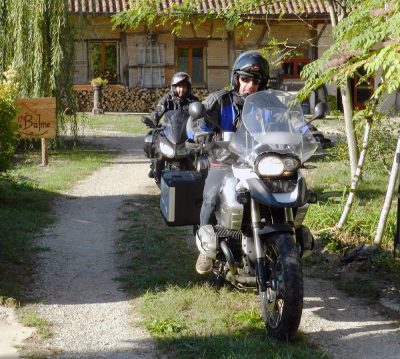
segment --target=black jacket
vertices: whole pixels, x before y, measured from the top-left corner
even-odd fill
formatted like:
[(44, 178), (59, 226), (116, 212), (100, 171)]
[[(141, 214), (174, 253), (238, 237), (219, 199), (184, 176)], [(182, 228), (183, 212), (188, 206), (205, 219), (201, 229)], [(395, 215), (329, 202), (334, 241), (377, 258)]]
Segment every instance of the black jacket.
[(195, 95), (189, 94), (184, 100), (174, 95), (171, 90), (161, 98), (158, 103), (155, 110), (153, 111), (151, 116), (153, 123), (157, 126), (161, 118), (165, 112), (173, 110), (178, 110), (182, 109), (188, 111), (189, 104), (196, 101), (199, 101), (198, 97), (194, 96)]
[[(240, 120), (244, 102), (244, 98), (240, 96), (234, 91), (221, 90), (211, 94), (207, 97), (203, 103), (206, 109), (206, 111), (203, 118), (199, 119), (197, 123), (192, 125), (194, 129), (198, 128), (202, 131), (212, 131), (214, 134), (212, 141), (222, 140), (224, 137), (224, 132), (236, 132)], [(210, 162), (220, 162), (229, 163), (232, 159), (232, 154), (227, 150), (222, 149), (217, 146), (213, 146), (209, 152), (209, 158)]]

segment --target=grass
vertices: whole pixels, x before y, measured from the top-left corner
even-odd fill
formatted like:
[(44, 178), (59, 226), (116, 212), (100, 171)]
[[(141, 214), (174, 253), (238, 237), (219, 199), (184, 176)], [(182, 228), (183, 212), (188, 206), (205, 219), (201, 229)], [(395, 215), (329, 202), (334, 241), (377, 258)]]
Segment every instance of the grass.
[(51, 337), (52, 335), (51, 327), (51, 323), (41, 318), (32, 310), (21, 309), (19, 312), (19, 317), (23, 325), (29, 327), (35, 327), (38, 334), (42, 339), (46, 339)]
[(332, 229), (339, 220), (347, 198), (349, 178), (348, 166), (346, 161), (323, 160), (310, 163), (318, 167), (314, 169), (305, 171), (309, 186), (317, 193), (319, 200), (317, 204), (311, 205), (306, 217), (305, 223), (317, 234), (317, 243), (318, 251), (311, 257), (304, 260), (305, 270), (308, 274), (335, 280), (339, 288), (351, 295), (369, 300), (374, 300), (378, 298), (380, 290), (384, 288), (385, 282), (392, 283), (400, 283), (400, 260), (393, 257), (392, 253), (393, 245), (393, 237), (396, 230), (396, 219), (397, 199), (395, 195), (387, 221), (381, 250), (361, 262), (354, 263), (350, 266), (340, 260), (348, 254), (357, 246), (363, 244), (372, 244), (386, 193), (389, 176), (383, 167), (381, 161), (375, 162), (370, 160), (362, 176), (353, 206), (344, 229), (338, 232), (333, 232)]
[(35, 243), (36, 236), (40, 235), (46, 226), (54, 222), (55, 218), (51, 214), (51, 206), (54, 199), (61, 191), (69, 188), (77, 181), (85, 177), (94, 170), (111, 159), (112, 154), (99, 147), (85, 145), (73, 146), (67, 144), (67, 148), (63, 150), (52, 150), (49, 154), (49, 165), (45, 167), (38, 166), (41, 162), (41, 151), (33, 150), (18, 153), (13, 168), (6, 174), (0, 175), (0, 298), (13, 298), (17, 303), (25, 300), (24, 292), (26, 283), (30, 281), (32, 270), (34, 253), (47, 250), (47, 248), (38, 247)]
[(147, 127), (141, 122), (141, 116), (139, 115), (123, 114), (125, 115), (86, 115), (80, 114), (81, 122), (85, 123), (85, 124), (88, 129), (103, 132), (114, 133), (112, 132), (121, 133), (125, 133), (135, 135), (145, 135), (148, 131)]
[(326, 353), (310, 345), (298, 334), (293, 342), (289, 343), (276, 342), (267, 336), (261, 315), (257, 296), (253, 293), (240, 292), (227, 287), (217, 288), (212, 283), (212, 276), (200, 276), (195, 273), (194, 265), (198, 253), (190, 227), (168, 227), (163, 223), (158, 208), (159, 194), (142, 195), (127, 203), (125, 215), (131, 224), (122, 234), (121, 246), (131, 257), (127, 273), (119, 278), (125, 288), (138, 298), (135, 303), (143, 318), (143, 325), (156, 340), (164, 356), (172, 358), (327, 358)]
[[(319, 200), (317, 204), (311, 205), (306, 218), (306, 223), (313, 229), (319, 231), (333, 227), (338, 221), (342, 212), (347, 197), (349, 180), (348, 167), (346, 161), (322, 161), (311, 163), (318, 168), (306, 171), (306, 175), (308, 182), (308, 186), (317, 193)], [(357, 243), (370, 243), (374, 236), (386, 192), (388, 181), (388, 175), (384, 170), (380, 163), (375, 163), (368, 167), (364, 173), (357, 192), (356, 199), (351, 212), (340, 239), (348, 244), (355, 244), (354, 239), (356, 238)], [(387, 222), (385, 234), (383, 241), (385, 249), (390, 249), (391, 243), (396, 225), (396, 198), (394, 198)]]

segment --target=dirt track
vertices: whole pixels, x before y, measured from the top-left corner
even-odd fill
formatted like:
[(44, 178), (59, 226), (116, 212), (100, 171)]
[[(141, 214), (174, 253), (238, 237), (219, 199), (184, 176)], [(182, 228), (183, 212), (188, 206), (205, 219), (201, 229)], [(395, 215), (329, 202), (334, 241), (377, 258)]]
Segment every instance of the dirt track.
[[(157, 356), (153, 342), (147, 333), (134, 324), (138, 317), (132, 310), (129, 299), (113, 279), (119, 274), (119, 259), (116, 253), (115, 242), (119, 235), (119, 210), (124, 200), (132, 198), (136, 195), (154, 191), (154, 183), (147, 178), (148, 164), (142, 155), (142, 138), (114, 137), (100, 137), (95, 139), (110, 147), (119, 149), (124, 152), (108, 166), (99, 170), (77, 185), (57, 202), (54, 209), (60, 220), (55, 226), (48, 229), (47, 234), (40, 245), (48, 247), (52, 250), (41, 256), (40, 269), (36, 283), (37, 289), (35, 294), (41, 298), (41, 303), (36, 308), (39, 314), (53, 323), (54, 336), (45, 344), (46, 350), (59, 350), (58, 358), (153, 358)], [(367, 307), (360, 306), (359, 302), (334, 289), (332, 283), (306, 278), (304, 311), (300, 329), (308, 339), (327, 351), (334, 358), (380, 358), (391, 359), (400, 358), (400, 331), (397, 324)], [(0, 359), (6, 358), (2, 353), (0, 346)]]

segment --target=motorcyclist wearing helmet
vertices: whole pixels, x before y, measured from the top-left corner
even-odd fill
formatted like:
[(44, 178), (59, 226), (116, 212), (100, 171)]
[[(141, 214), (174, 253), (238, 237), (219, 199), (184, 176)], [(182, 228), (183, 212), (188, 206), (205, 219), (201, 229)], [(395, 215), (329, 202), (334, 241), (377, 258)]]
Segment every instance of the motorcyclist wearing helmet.
[[(198, 97), (192, 95), (191, 90), (191, 79), (189, 75), (185, 72), (178, 72), (173, 75), (172, 79), (170, 91), (167, 92), (159, 101), (156, 107), (155, 111), (152, 112), (151, 119), (155, 127), (157, 127), (161, 118), (167, 111), (182, 110), (188, 111), (189, 104), (195, 101), (199, 101)], [(154, 170), (154, 166), (157, 164), (152, 163), (148, 176), (153, 179), (155, 175)]]
[(152, 113), (151, 118), (155, 126), (157, 126), (161, 118), (165, 112), (172, 110), (176, 110), (183, 109), (187, 111), (190, 103), (199, 100), (196, 96), (192, 95), (191, 90), (191, 80), (189, 75), (185, 72), (178, 72), (173, 75), (172, 79), (170, 91), (163, 96), (159, 101), (155, 109)]
[[(247, 95), (266, 89), (269, 78), (269, 65), (267, 60), (257, 51), (248, 51), (241, 54), (234, 63), (231, 75), (231, 82), (232, 90), (222, 90), (211, 94), (205, 99), (204, 103), (206, 110), (204, 117), (192, 123), (193, 130), (209, 131), (215, 133), (214, 140), (229, 140), (231, 134), (235, 132), (241, 120), (241, 115), (245, 99)], [(218, 198), (218, 193), (225, 175), (230, 171), (229, 160), (232, 155), (229, 151), (215, 147), (208, 153), (209, 165), (208, 174), (205, 183), (203, 194), (203, 201), (200, 216), (200, 226), (210, 224), (216, 224), (215, 219), (215, 210)], [(200, 253), (196, 263), (196, 269), (198, 273), (203, 274), (210, 272), (212, 269), (212, 259), (208, 258), (204, 254)]]

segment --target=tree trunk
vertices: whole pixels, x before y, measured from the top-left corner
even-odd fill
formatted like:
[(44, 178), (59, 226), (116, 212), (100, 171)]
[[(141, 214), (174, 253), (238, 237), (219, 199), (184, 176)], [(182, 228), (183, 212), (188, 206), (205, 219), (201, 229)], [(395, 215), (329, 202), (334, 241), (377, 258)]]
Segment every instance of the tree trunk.
[[(350, 178), (353, 179), (356, 173), (357, 168), (358, 154), (358, 149), (356, 139), (354, 126), (353, 121), (353, 106), (351, 96), (351, 90), (350, 81), (348, 80), (345, 86), (341, 87), (341, 94), (344, 113), (346, 133), (347, 140), (349, 151)], [(338, 22), (338, 15), (340, 9), (340, 20), (345, 16), (344, 9), (340, 8), (339, 10), (335, 5), (335, 2), (332, 0), (328, 0), (328, 6), (332, 27), (333, 30)]]
[(346, 222), (355, 198), (355, 194), (357, 187), (363, 168), (365, 158), (367, 150), (371, 128), (371, 120), (367, 120), (365, 126), (362, 148), (358, 162), (358, 165), (356, 169), (355, 174), (352, 178), (352, 181), (350, 190), (347, 201), (340, 219), (338, 223), (336, 224), (335, 229), (339, 229), (343, 228), (343, 227)]
[(349, 154), (350, 176), (351, 180), (355, 176), (357, 168), (358, 154), (359, 153), (356, 138), (354, 125), (353, 120), (353, 105), (351, 95), (350, 81), (348, 79), (346, 86), (341, 88), (341, 94), (344, 113), (345, 124), (346, 134), (347, 141)]
[(399, 165), (397, 157), (400, 155), (400, 137), (397, 143), (396, 150), (393, 163), (390, 177), (387, 191), (383, 208), (382, 209), (377, 229), (376, 235), (374, 239), (374, 247), (380, 247), (382, 243), (382, 240), (387, 218), (391, 205), (393, 194), (397, 179), (398, 175)]

